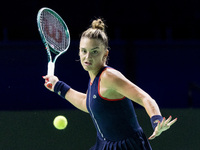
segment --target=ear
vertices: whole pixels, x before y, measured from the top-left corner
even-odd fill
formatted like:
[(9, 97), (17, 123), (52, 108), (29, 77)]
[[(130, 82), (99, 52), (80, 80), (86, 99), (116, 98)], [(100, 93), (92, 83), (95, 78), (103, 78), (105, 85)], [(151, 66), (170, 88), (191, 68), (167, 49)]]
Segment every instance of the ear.
[(108, 57), (109, 51), (107, 48), (105, 55), (104, 54), (104, 58)]
[(106, 50), (106, 51), (104, 55), (102, 60), (107, 64), (108, 54), (109, 54), (109, 50)]

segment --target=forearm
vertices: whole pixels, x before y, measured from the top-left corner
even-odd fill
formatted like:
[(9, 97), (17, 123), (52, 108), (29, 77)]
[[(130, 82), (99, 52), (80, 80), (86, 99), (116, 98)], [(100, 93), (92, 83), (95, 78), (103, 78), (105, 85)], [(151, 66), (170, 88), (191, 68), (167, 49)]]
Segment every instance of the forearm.
[(161, 114), (160, 110), (155, 100), (150, 97), (146, 92), (143, 96), (143, 97), (140, 102), (142, 103), (142, 105), (145, 109), (150, 118), (151, 123), (153, 128), (154, 131), (155, 129), (160, 121), (161, 123), (163, 119), (163, 118)]
[(58, 81), (55, 85), (53, 91), (59, 95), (63, 98), (66, 99), (73, 105), (77, 108), (85, 112), (87, 112), (86, 103), (86, 94), (79, 92), (73, 89), (67, 84), (61, 81)]
[(159, 108), (155, 100), (153, 99), (149, 96), (148, 96), (146, 97), (142, 100), (142, 102), (143, 106), (148, 114), (150, 118), (155, 115), (161, 115), (160, 109)]
[(86, 94), (79, 92), (71, 88), (70, 88), (68, 92), (66, 93), (65, 98), (66, 99), (73, 105), (77, 108), (83, 111), (88, 113), (86, 105)]
[(140, 88), (135, 85), (134, 87), (135, 87), (133, 91), (135, 91), (132, 99), (137, 103), (144, 107), (146, 111), (150, 118), (155, 115), (161, 115), (160, 109), (159, 108), (155, 100), (151, 98), (151, 96)]
[[(55, 76), (50, 76), (46, 75), (48, 76), (43, 76), (43, 77), (45, 80), (45, 84), (44, 84), (46, 88), (53, 92), (57, 93), (59, 95), (63, 98), (66, 99), (73, 105), (77, 108), (85, 112), (89, 112), (87, 111), (86, 102), (86, 94), (73, 90), (70, 86), (65, 83), (61, 81), (59, 81), (59, 79)], [(50, 82), (52, 85), (52, 87), (48, 87), (47, 84)]]

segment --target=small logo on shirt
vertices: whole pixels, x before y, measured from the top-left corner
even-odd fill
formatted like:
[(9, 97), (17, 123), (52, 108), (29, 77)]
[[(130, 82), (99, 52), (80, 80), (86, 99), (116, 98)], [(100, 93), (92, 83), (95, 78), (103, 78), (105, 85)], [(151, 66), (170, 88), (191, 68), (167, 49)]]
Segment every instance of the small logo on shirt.
[(97, 96), (95, 95), (93, 95), (93, 99), (96, 99)]

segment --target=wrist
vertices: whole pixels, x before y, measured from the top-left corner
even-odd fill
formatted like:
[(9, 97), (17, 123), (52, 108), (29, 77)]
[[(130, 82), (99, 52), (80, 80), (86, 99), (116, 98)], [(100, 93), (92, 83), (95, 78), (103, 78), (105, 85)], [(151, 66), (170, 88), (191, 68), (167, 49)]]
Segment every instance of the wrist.
[(62, 81), (58, 81), (55, 85), (54, 88), (54, 92), (61, 96), (61, 97), (65, 99), (65, 96), (68, 91), (71, 87)]
[(155, 115), (150, 118), (153, 129), (154, 131), (159, 122), (162, 122), (163, 118), (161, 115)]

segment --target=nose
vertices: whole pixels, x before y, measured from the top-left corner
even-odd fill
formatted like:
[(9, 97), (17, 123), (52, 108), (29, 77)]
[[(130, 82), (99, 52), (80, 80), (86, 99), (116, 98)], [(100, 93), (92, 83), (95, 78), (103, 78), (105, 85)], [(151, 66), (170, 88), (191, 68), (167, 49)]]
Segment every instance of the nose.
[(89, 52), (86, 54), (86, 58), (89, 59), (91, 58), (91, 54)]

